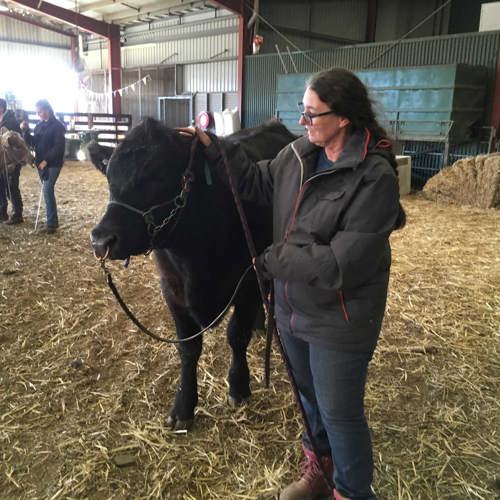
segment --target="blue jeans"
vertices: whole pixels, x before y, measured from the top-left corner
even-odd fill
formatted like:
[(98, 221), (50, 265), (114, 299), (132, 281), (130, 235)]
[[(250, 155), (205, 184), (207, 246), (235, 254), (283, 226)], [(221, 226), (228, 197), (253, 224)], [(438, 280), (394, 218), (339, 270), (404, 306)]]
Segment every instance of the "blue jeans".
[(42, 171), (38, 171), (42, 185), (43, 194), (45, 202), (47, 223), (47, 227), (58, 227), (58, 217), (56, 201), (54, 189), (62, 167), (57, 168), (47, 167)]
[[(370, 434), (364, 413), (364, 394), (368, 365), (373, 353), (341, 352), (329, 347), (303, 341), (291, 335), (289, 331), (280, 331), (284, 346), (289, 359), (316, 445), (321, 456), (331, 455), (334, 463), (333, 481), (337, 490), (348, 499), (370, 500), (376, 499), (371, 487), (373, 476), (373, 460)], [(313, 450), (306, 433), (303, 439), (305, 448)]]

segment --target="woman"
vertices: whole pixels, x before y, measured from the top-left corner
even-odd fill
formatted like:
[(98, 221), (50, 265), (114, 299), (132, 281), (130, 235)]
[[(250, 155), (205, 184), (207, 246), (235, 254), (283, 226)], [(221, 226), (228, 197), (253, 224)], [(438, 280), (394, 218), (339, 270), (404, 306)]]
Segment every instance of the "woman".
[(49, 234), (55, 233), (59, 225), (57, 207), (54, 188), (64, 162), (65, 144), (65, 127), (55, 116), (52, 108), (48, 101), (44, 100), (40, 100), (35, 104), (37, 113), (41, 121), (35, 127), (33, 137), (29, 131), (29, 127), (27, 122), (23, 121), (21, 125), (23, 132), (23, 136), (28, 144), (34, 148), (35, 152), (35, 163), (37, 167), (42, 186), (46, 209), (47, 225), (46, 231)]
[[(389, 233), (405, 224), (404, 211), (400, 205), (396, 163), (384, 130), (377, 122), (365, 87), (353, 73), (343, 69), (333, 69), (313, 76), (308, 82), (301, 105), (300, 123), (307, 133), (282, 150), (274, 160), (253, 165), (238, 146), (224, 145), (227, 158), (235, 174), (241, 195), (251, 200), (274, 203), (274, 242), (257, 260), (256, 265), (275, 280), (275, 317), (298, 387), (319, 457), (315, 454), (307, 434), (303, 439), (304, 460), (301, 477), (282, 491), (281, 500), (334, 497), (338, 499), (375, 499), (372, 488), (373, 464), (370, 435), (364, 413), (364, 394), (368, 364), (372, 357), (380, 331), (386, 301), (391, 259)], [(209, 159), (221, 165), (223, 161), (219, 148), (206, 133), (196, 130)], [(321, 473), (320, 461), (335, 486), (333, 493)]]

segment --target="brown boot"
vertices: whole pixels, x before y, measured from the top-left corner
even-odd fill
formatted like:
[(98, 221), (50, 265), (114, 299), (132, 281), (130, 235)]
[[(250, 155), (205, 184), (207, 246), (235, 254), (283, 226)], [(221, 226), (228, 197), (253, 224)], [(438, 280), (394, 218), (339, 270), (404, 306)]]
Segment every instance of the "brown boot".
[[(279, 500), (332, 500), (332, 492), (324, 477), (316, 455), (311, 451), (303, 447), (305, 458), (301, 465), (301, 477), (296, 481), (287, 486), (280, 494)], [(333, 463), (330, 456), (321, 457), (325, 470), (329, 477), (332, 477), (333, 471)]]

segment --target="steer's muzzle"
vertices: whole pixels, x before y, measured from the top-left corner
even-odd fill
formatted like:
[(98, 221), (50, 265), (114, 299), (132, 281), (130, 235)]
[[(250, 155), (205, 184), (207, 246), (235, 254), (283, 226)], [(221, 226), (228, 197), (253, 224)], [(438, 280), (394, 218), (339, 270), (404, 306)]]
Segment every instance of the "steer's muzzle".
[(96, 227), (91, 233), (90, 238), (91, 244), (93, 248), (95, 256), (98, 258), (103, 259), (109, 256), (112, 252), (113, 246), (117, 239), (115, 235), (101, 233)]

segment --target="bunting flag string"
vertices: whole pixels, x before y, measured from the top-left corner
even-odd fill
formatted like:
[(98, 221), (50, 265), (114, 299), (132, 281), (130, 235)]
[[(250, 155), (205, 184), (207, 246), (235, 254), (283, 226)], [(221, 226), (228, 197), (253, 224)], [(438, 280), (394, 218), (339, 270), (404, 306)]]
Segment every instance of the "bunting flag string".
[(135, 92), (137, 88), (141, 85), (147, 85), (150, 80), (152, 80), (151, 76), (148, 74), (143, 77), (135, 82), (119, 89), (116, 89), (111, 92), (97, 92), (90, 90), (82, 81), (82, 87), (89, 95), (95, 99), (97, 99), (102, 96), (107, 96), (111, 93), (115, 97), (118, 93), (121, 97), (123, 95), (127, 95), (131, 92)]

